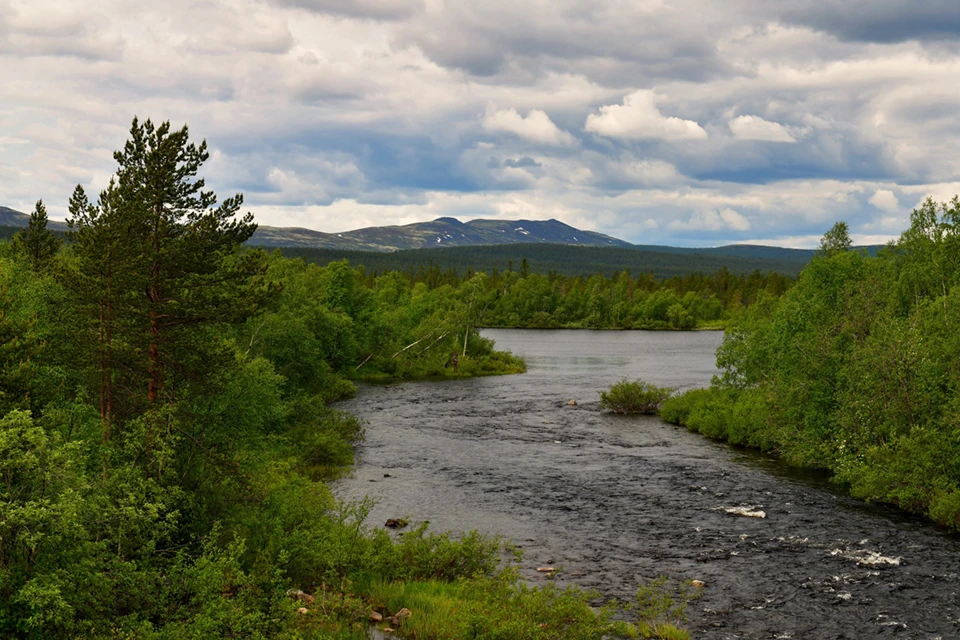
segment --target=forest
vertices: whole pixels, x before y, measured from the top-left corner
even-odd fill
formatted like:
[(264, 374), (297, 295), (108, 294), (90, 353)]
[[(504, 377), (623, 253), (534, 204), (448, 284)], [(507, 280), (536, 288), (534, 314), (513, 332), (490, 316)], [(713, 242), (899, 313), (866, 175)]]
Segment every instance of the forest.
[[(357, 266), (362, 265), (368, 273), (377, 274), (394, 271), (413, 276), (422, 271), (437, 269), (444, 273), (452, 270), (461, 274), (483, 271), (490, 275), (497, 271), (517, 271), (525, 260), (530, 271), (535, 273), (590, 277), (596, 274), (612, 277), (621, 272), (649, 273), (659, 280), (694, 273), (712, 273), (725, 269), (737, 275), (745, 275), (756, 271), (777, 273), (794, 278), (809, 260), (809, 252), (805, 251), (745, 245), (712, 249), (689, 249), (661, 246), (638, 246), (634, 248), (577, 246), (558, 244), (532, 243), (528, 244), (467, 246), (382, 252), (295, 247), (279, 247), (285, 256), (323, 265), (344, 259)], [(4, 229), (0, 226), (0, 238)]]
[(694, 390), (666, 401), (661, 416), (705, 435), (774, 452), (791, 464), (826, 470), (856, 497), (892, 504), (960, 530), (960, 352), (960, 200), (956, 197), (942, 204), (929, 199), (912, 212), (910, 228), (875, 257), (851, 249), (847, 225), (838, 222), (822, 239), (819, 253), (782, 297), (763, 297), (736, 315), (729, 325), (716, 359), (722, 372), (708, 389)]
[(67, 241), (48, 230), (46, 207), (38, 201), (27, 228), (0, 244), (0, 636), (23, 638), (364, 638), (377, 617), (407, 638), (557, 638), (650, 637), (669, 627), (613, 620), (613, 607), (598, 607), (597, 595), (570, 587), (529, 587), (518, 577), (519, 552), (504, 541), (469, 531), (456, 537), (412, 523), (400, 536), (366, 522), (371, 504), (336, 501), (327, 483), (348, 470), (365, 425), (329, 404), (355, 391), (358, 378), (503, 374), (524, 371), (523, 360), (499, 351), (477, 333), (490, 290), (485, 273), (434, 286), (390, 272), (371, 280), (342, 260), (323, 267), (242, 246), (256, 228), (251, 215), (241, 213), (242, 195), (219, 200), (198, 175), (209, 154), (205, 143), (191, 143), (188, 130), (135, 119), (108, 187), (92, 200), (79, 185), (70, 196)]
[[(429, 295), (439, 299), (457, 299), (467, 304), (467, 309), (448, 313), (456, 319), (467, 312), (471, 325), (494, 328), (687, 330), (702, 328), (722, 328), (728, 319), (761, 298), (781, 296), (792, 284), (794, 280), (775, 272), (735, 275), (725, 268), (708, 275), (693, 273), (661, 279), (648, 272), (633, 277), (629, 271), (616, 272), (610, 278), (598, 273), (588, 277), (535, 273), (525, 259), (521, 259), (518, 270), (494, 271), (490, 274), (468, 270), (461, 278), (456, 269), (442, 270), (436, 265), (405, 272), (369, 273), (364, 264), (356, 268), (357, 288), (365, 289), (379, 301), (380, 309), (371, 313), (390, 316), (393, 304)], [(345, 259), (327, 265), (344, 273), (350, 270)], [(370, 369), (385, 368), (397, 372), (389, 363), (376, 360)]]

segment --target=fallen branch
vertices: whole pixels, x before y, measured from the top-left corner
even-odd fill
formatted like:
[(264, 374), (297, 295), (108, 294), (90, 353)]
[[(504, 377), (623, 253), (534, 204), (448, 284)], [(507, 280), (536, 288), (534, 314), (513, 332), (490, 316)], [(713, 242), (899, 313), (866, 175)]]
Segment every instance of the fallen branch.
[(373, 353), (371, 353), (359, 364), (356, 366), (355, 371), (357, 371), (373, 357)]
[(421, 351), (421, 353), (424, 353), (431, 348), (435, 346), (444, 338), (448, 335), (449, 332), (445, 332), (439, 336), (435, 341)]
[(403, 348), (394, 354), (391, 359), (395, 359), (399, 355), (417, 344), (421, 342), (429, 336), (420, 339)]

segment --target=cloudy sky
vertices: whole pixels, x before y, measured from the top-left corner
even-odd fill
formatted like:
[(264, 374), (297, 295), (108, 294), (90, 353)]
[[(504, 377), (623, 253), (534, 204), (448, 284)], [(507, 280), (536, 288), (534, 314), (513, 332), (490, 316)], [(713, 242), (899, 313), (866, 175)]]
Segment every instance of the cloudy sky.
[(912, 208), (927, 196), (946, 201), (960, 190), (960, 1), (945, 0), (191, 0), (146, 3), (129, 0), (0, 0), (0, 204), (27, 212), (40, 197), (59, 218), (75, 183), (98, 192), (114, 170), (112, 151), (123, 145), (133, 116), (189, 125), (193, 138), (205, 138), (213, 151), (203, 174), (221, 197), (240, 191), (261, 224), (339, 231), (373, 225), (402, 224), (440, 217), (555, 219), (638, 243), (709, 246), (740, 241), (812, 247), (835, 220), (847, 220), (858, 241), (881, 242), (903, 231)]

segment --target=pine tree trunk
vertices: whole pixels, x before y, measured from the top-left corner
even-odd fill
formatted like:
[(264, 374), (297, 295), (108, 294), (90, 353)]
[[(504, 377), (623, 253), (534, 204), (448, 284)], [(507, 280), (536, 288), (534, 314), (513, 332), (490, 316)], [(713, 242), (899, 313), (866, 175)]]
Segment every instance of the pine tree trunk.
[[(106, 395), (105, 372), (105, 302), (102, 296), (99, 301), (98, 353), (99, 396), (100, 417), (102, 422), (106, 423)], [(105, 430), (102, 439), (107, 442), (108, 438)]]
[(106, 305), (106, 334), (105, 355), (106, 359), (105, 376), (106, 396), (104, 441), (108, 443), (111, 437), (112, 425), (112, 381), (113, 377), (112, 364), (112, 340), (113, 332), (112, 319), (113, 315), (112, 294), (112, 265), (108, 263), (107, 272)]
[(152, 310), (150, 313), (150, 343), (148, 348), (149, 362), (148, 400), (151, 404), (156, 402), (162, 389), (162, 375), (158, 344), (160, 335), (159, 324), (156, 311)]

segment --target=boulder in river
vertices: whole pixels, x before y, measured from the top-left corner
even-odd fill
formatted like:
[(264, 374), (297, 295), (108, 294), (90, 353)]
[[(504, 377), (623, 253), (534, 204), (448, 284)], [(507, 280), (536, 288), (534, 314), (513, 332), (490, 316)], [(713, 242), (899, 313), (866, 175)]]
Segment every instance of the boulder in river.
[(566, 403), (568, 407), (569, 406), (578, 406), (578, 404), (576, 400), (575, 399), (571, 399)]
[(384, 526), (388, 528), (397, 529), (403, 528), (408, 526), (409, 522), (405, 519), (401, 518), (391, 518), (386, 521)]

